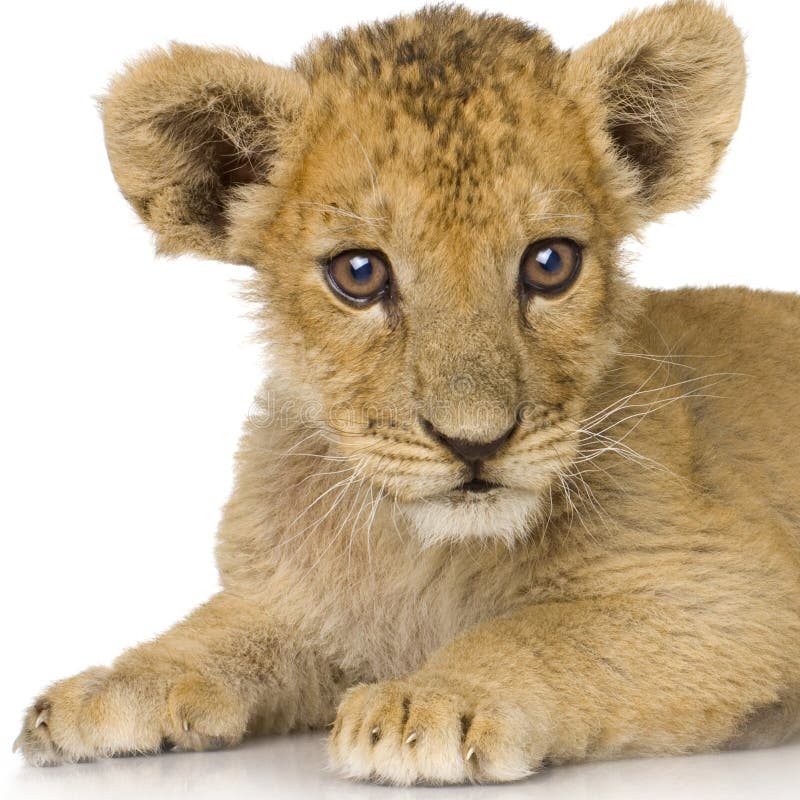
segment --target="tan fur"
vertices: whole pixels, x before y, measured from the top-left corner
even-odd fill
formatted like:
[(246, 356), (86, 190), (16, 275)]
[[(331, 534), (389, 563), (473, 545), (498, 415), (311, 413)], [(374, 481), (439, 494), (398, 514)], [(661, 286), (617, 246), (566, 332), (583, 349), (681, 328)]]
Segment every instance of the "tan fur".
[[(543, 33), (514, 20), (439, 7), (319, 40), (287, 70), (235, 53), (182, 46), (148, 54), (114, 81), (102, 105), (110, 163), (123, 192), (167, 253), (191, 252), (253, 265), (251, 290), (275, 364), (242, 437), (236, 485), (219, 531), (220, 593), (162, 637), (124, 653), (110, 669), (96, 668), (50, 687), (30, 708), (18, 743), (31, 764), (46, 764), (173, 746), (194, 749), (237, 743), (245, 734), (332, 725), (330, 761), (344, 775), (403, 784), (514, 780), (547, 763), (775, 743), (800, 729), (800, 344), (800, 298), (741, 289), (665, 292), (635, 290), (624, 277), (620, 247), (652, 218), (699, 202), (736, 127), (745, 80), (740, 34), (722, 11), (703, 2), (678, 1), (625, 19), (576, 53), (558, 52)], [(397, 298), (361, 310), (341, 303), (326, 286), (321, 262), (347, 248), (378, 248), (391, 260)], [(585, 266), (576, 284), (560, 298), (524, 300), (518, 289), (519, 259), (528, 242), (563, 235), (585, 244)], [(501, 435), (518, 415), (519, 427), (484, 472), (506, 488), (461, 500), (451, 490), (467, 478), (466, 468), (425, 431), (421, 417), (449, 436), (482, 441)]]

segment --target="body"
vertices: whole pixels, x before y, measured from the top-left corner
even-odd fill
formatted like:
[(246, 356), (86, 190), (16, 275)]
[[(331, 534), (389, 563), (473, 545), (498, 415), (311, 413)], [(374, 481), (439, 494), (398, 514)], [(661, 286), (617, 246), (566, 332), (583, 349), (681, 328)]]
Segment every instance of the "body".
[[(463, 698), (461, 707), (440, 712), (447, 723), (477, 712), (505, 681), (514, 686), (534, 651), (541, 670), (531, 694), (550, 694), (560, 740), (524, 731), (506, 710), (500, 717), (511, 727), (491, 733), (508, 750), (478, 769), (534, 769), (533, 753), (552, 762), (778, 743), (800, 729), (800, 674), (797, 452), (785, 434), (799, 423), (796, 385), (773, 377), (776, 363), (800, 363), (792, 333), (800, 312), (800, 302), (793, 296), (723, 289), (647, 293), (638, 325), (591, 413), (612, 410), (599, 427), (624, 444), (600, 453), (572, 482), (572, 493), (555, 498), (547, 523), (523, 546), (510, 551), (505, 545), (433, 546), (423, 551), (399, 515), (358, 494), (343, 502), (334, 491), (315, 506), (312, 518), (277, 526), (275, 521), (313, 501), (287, 502), (293, 491), (314, 499), (337, 483), (334, 476), (321, 476), (319, 486), (298, 485), (298, 477), (317, 473), (331, 449), (307, 430), (287, 430), (254, 418), (242, 442), (239, 480), (220, 528), (218, 554), (223, 591), (163, 638), (125, 654), (110, 672), (90, 672), (55, 690), (80, 694), (71, 716), (47, 720), (82, 731), (76, 755), (92, 757), (114, 749), (158, 749), (164, 740), (199, 747), (237, 742), (246, 733), (278, 733), (330, 725), (348, 687), (376, 684), (393, 699), (433, 692), (441, 703), (441, 683), (449, 680)], [(473, 687), (463, 685), (474, 638), (493, 651), (509, 639), (506, 628), (533, 641), (523, 660), (511, 652)], [(379, 699), (350, 694), (350, 703), (378, 705), (373, 718), (360, 710), (339, 725), (384, 726)], [(168, 708), (152, 702), (152, 717), (131, 727), (131, 708), (166, 689)], [(463, 753), (448, 754), (433, 774), (470, 775)], [(336, 501), (352, 504), (351, 527), (324, 518)], [(407, 720), (395, 743), (401, 752), (413, 728)], [(649, 614), (659, 621), (657, 630), (636, 628)], [(201, 683), (184, 690), (187, 673)], [(363, 743), (367, 764), (376, 745)], [(676, 661), (684, 679), (675, 691)], [(276, 464), (274, 451), (291, 454)], [(621, 718), (614, 707), (625, 697)], [(753, 397), (764, 403), (754, 414)], [(48, 748), (44, 758), (62, 757)]]

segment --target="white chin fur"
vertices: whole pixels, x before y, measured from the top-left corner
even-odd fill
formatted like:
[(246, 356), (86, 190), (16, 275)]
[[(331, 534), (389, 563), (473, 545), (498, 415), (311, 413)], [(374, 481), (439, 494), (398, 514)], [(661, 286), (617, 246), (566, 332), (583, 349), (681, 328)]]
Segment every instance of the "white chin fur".
[(426, 546), (448, 541), (483, 540), (502, 540), (510, 545), (526, 536), (540, 512), (540, 496), (531, 492), (503, 487), (484, 494), (469, 494), (463, 498), (447, 495), (406, 502), (399, 506), (415, 527), (417, 535)]

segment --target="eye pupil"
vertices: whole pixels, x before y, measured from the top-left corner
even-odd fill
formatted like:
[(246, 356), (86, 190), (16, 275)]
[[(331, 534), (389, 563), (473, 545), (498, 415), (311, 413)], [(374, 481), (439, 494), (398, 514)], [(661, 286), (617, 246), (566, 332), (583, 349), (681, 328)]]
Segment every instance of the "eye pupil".
[(553, 273), (557, 272), (561, 268), (562, 262), (561, 256), (556, 251), (551, 248), (543, 248), (536, 254), (535, 259), (546, 271)]
[(354, 280), (360, 283), (366, 283), (371, 279), (373, 272), (372, 262), (369, 258), (362, 256), (353, 256), (350, 260), (350, 271)]

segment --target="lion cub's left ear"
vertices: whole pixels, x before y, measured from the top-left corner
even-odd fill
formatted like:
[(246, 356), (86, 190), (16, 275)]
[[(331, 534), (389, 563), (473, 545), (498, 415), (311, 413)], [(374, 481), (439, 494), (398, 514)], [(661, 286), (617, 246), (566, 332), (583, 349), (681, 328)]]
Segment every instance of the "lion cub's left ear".
[(155, 232), (159, 251), (171, 254), (190, 252), (208, 257), (234, 261), (245, 260), (231, 246), (231, 232), (236, 222), (237, 202), (260, 191), (266, 204), (274, 201), (274, 186), (302, 132), (300, 123), (308, 94), (307, 83), (297, 72), (269, 65), (235, 51), (174, 44), (167, 50), (156, 50), (145, 55), (114, 80), (100, 104), (111, 168), (122, 192), (145, 223)]
[(694, 0), (679, 1), (623, 18), (600, 37), (568, 56), (562, 87), (586, 108), (595, 134), (609, 146), (617, 184), (625, 194), (634, 195), (642, 218), (648, 219), (695, 204), (706, 196), (711, 179), (738, 125), (745, 84), (745, 63), (741, 33), (722, 9)]

